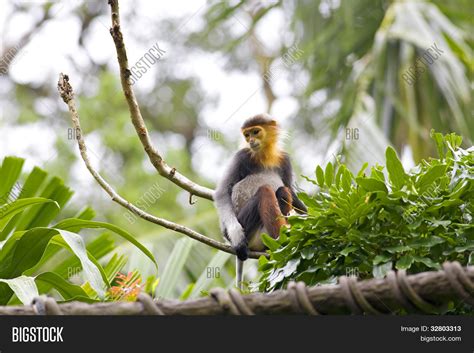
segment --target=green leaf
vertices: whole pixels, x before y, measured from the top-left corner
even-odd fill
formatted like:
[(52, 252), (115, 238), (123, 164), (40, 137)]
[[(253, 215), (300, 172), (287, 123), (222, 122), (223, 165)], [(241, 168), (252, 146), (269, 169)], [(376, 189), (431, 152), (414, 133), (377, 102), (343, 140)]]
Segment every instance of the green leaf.
[(365, 162), (358, 172), (357, 175), (357, 177), (363, 177), (364, 173), (364, 172), (368, 166), (370, 164), (367, 162)]
[(56, 205), (51, 203), (33, 206), (28, 211), (21, 214), (15, 229), (17, 231), (31, 229), (37, 227), (46, 227), (59, 213), (61, 209), (70, 199), (73, 193), (68, 187), (64, 185), (63, 181), (57, 177), (53, 177), (47, 184), (39, 196), (48, 199), (56, 201)]
[(398, 158), (396, 153), (394, 149), (389, 146), (386, 150), (386, 163), (387, 169), (389, 176), (390, 181), (395, 188), (400, 189), (404, 186), (407, 178), (407, 176), (403, 168), (402, 164)]
[(23, 165), (24, 161), (25, 160), (21, 158), (8, 156), (3, 159), (2, 165), (0, 169), (0, 204), (4, 203), (9, 198), (11, 190), (17, 181), (20, 175)]
[(389, 261), (389, 262), (379, 265), (373, 267), (372, 273), (375, 278), (384, 278), (389, 271), (392, 270), (393, 263), (391, 262), (393, 261)]
[(132, 235), (126, 231), (119, 227), (112, 224), (107, 223), (103, 222), (91, 221), (79, 219), (67, 219), (60, 222), (53, 227), (55, 228), (68, 230), (72, 229), (95, 228), (99, 228), (108, 229), (114, 232), (125, 239), (131, 243), (145, 254), (154, 264), (156, 269), (158, 269), (158, 265), (152, 253), (143, 245)]
[(30, 305), (33, 299), (39, 296), (38, 290), (34, 281), (33, 277), (24, 276), (20, 276), (12, 279), (0, 279), (0, 282), (5, 283), (11, 288), (21, 302), (25, 305)]
[(3, 229), (6, 224), (16, 215), (22, 212), (27, 208), (31, 206), (40, 204), (49, 203), (54, 203), (59, 210), (59, 205), (55, 201), (39, 197), (19, 199), (11, 203), (7, 204), (0, 208), (0, 229)]
[(294, 273), (295, 273), (300, 262), (300, 259), (290, 259), (283, 268), (283, 270), (282, 272), (284, 277), (288, 277)]
[(445, 175), (447, 166), (445, 165), (435, 165), (424, 174), (423, 173), (421, 177), (417, 184), (417, 186), (419, 189), (420, 194), (424, 193), (434, 182), (442, 176)]
[(187, 300), (189, 297), (195, 285), (195, 283), (189, 283), (188, 285), (180, 296), (179, 300)]
[(404, 255), (398, 260), (395, 267), (400, 270), (405, 269), (409, 269), (413, 263), (414, 261), (414, 257), (410, 255)]
[(381, 255), (376, 255), (373, 261), (373, 265), (377, 266), (378, 265), (382, 263), (386, 263), (387, 261), (391, 259), (391, 256), (383, 254)]
[(192, 239), (185, 237), (180, 239), (176, 242), (172, 252), (169, 257), (157, 288), (156, 295), (159, 298), (171, 298), (176, 287), (177, 282), (192, 248), (195, 243)]
[(356, 180), (357, 184), (363, 187), (366, 191), (373, 192), (381, 191), (386, 193), (388, 192), (387, 187), (386, 187), (384, 182), (381, 181), (374, 178), (367, 178), (357, 177)]
[(322, 168), (318, 165), (316, 169), (316, 174), (317, 182), (320, 187), (323, 187), (324, 185), (324, 173)]
[(349, 170), (345, 169), (341, 177), (341, 185), (344, 192), (348, 193), (350, 189), (351, 185), (351, 172), (350, 174)]
[(414, 261), (417, 262), (422, 263), (428, 267), (431, 268), (435, 269), (440, 270), (441, 268), (440, 264), (437, 263), (430, 259), (431, 258), (426, 257), (414, 256)]
[(279, 247), (280, 249), (280, 244), (279, 242), (268, 235), (264, 233), (264, 234), (261, 235), (263, 244), (269, 249), (272, 251), (276, 251)]
[(341, 255), (346, 256), (350, 254), (352, 252), (360, 248), (356, 246), (350, 246), (345, 248), (341, 251), (340, 252)]
[(324, 176), (326, 184), (329, 187), (331, 187), (333, 179), (333, 166), (331, 162), (329, 162), (326, 167), (325, 172), (325, 176)]
[(411, 247), (404, 245), (396, 245), (398, 246), (387, 247), (385, 250), (391, 253), (397, 253), (401, 252), (410, 251), (411, 249)]
[(212, 274), (215, 274), (215, 269), (219, 269), (219, 273), (222, 273), (223, 268), (226, 263), (232, 255), (226, 252), (218, 251), (211, 259), (201, 274), (193, 287), (191, 292), (188, 298), (197, 298), (202, 290), (208, 290), (214, 281), (215, 277), (209, 274), (208, 269), (212, 269)]
[(97, 262), (92, 260), (89, 256), (83, 240), (80, 235), (61, 229), (54, 229), (60, 234), (60, 238), (56, 237), (54, 242), (64, 247), (64, 242), (67, 244), (68, 248), (76, 255), (80, 262), (82, 267), (84, 276), (100, 298), (105, 298), (105, 285), (104, 280), (107, 278), (101, 266)]
[(436, 133), (434, 129), (431, 129), (430, 134), (431, 138), (435, 141), (438, 153), (439, 158), (445, 158), (445, 151), (443, 135), (440, 133)]
[[(315, 253), (315, 249), (309, 247), (305, 247), (301, 252), (301, 257), (304, 259), (310, 260), (314, 257)], [(266, 258), (265, 259), (268, 261)]]
[[(28, 176), (20, 192), (19, 199), (28, 198), (34, 197), (40, 188), (47, 176), (47, 173), (41, 169), (37, 167), (35, 167)], [(18, 214), (13, 217), (3, 229), (0, 234), (0, 239), (6, 239), (9, 234), (14, 230), (18, 222), (22, 215)]]
[(104, 268), (108, 282), (112, 282), (118, 273), (125, 265), (127, 261), (127, 256), (123, 255), (114, 254), (107, 264)]
[(6, 242), (0, 251), (0, 278), (11, 278), (19, 276), (26, 270), (34, 266), (41, 258), (51, 238), (57, 234), (58, 232), (52, 229), (46, 228), (35, 228), (25, 232), (15, 232)]
[(69, 282), (55, 273), (51, 272), (45, 272), (35, 277), (35, 281), (40, 287), (40, 284), (46, 284), (58, 291), (65, 301), (72, 300), (78, 300), (88, 302), (94, 302), (93, 298), (89, 298), (87, 294), (82, 287), (73, 284)]

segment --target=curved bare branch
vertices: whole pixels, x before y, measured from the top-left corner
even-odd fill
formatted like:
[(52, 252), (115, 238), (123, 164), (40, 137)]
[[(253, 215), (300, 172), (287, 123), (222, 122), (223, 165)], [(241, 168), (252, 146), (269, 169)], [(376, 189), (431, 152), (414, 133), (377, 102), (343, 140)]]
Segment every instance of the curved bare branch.
[(152, 143), (144, 121), (129, 78), (131, 73), (128, 67), (128, 59), (122, 33), (120, 27), (119, 9), (118, 0), (108, 0), (111, 7), (112, 27), (110, 31), (115, 44), (120, 71), (121, 82), (123, 91), (130, 111), (132, 122), (146, 153), (153, 165), (161, 175), (192, 194), (209, 200), (213, 200), (213, 190), (195, 183), (166, 164), (162, 157)]
[[(87, 151), (80, 124), (79, 116), (76, 108), (73, 89), (69, 82), (69, 77), (61, 73), (58, 83), (58, 90), (63, 100), (68, 106), (76, 136), (81, 156), (88, 170), (102, 188), (111, 196), (112, 200), (129, 210), (138, 216), (148, 221), (183, 234), (214, 248), (228, 253), (235, 254), (235, 252), (230, 246), (203, 235), (191, 229), (184, 226), (159, 217), (154, 216), (134, 205), (119, 195), (91, 165)], [(250, 252), (249, 257), (254, 258), (260, 257), (261, 255), (268, 256), (266, 253), (258, 252)]]

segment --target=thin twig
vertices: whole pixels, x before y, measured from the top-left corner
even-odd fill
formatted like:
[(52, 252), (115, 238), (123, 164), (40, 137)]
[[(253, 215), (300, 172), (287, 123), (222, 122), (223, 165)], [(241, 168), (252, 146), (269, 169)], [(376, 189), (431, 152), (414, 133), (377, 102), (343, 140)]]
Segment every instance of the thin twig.
[(156, 168), (160, 175), (168, 179), (185, 190), (199, 197), (211, 200), (213, 199), (213, 190), (195, 183), (166, 164), (162, 157), (152, 143), (145, 124), (137, 101), (129, 79), (131, 74), (128, 65), (128, 59), (122, 33), (120, 27), (119, 9), (118, 0), (109, 0), (112, 12), (112, 27), (110, 31), (115, 44), (120, 71), (121, 82), (123, 91), (129, 108), (132, 122), (146, 153), (154, 167)]
[[(73, 89), (69, 82), (69, 77), (61, 73), (58, 83), (58, 90), (63, 100), (68, 106), (77, 140), (81, 156), (85, 163), (86, 167), (102, 188), (111, 196), (112, 200), (129, 210), (138, 216), (148, 221), (183, 234), (212, 247), (228, 253), (235, 254), (235, 252), (229, 245), (216, 241), (182, 225), (152, 215), (137, 207), (119, 195), (104, 179), (92, 166), (89, 159), (85, 142), (83, 136), (78, 113), (76, 108)], [(249, 257), (258, 259), (261, 255), (268, 256), (266, 253), (258, 252), (250, 252)]]

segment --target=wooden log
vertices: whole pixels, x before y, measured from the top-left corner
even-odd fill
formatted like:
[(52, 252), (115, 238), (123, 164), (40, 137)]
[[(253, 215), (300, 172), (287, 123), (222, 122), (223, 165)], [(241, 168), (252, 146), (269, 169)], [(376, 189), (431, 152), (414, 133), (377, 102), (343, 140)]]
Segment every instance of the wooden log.
[[(407, 280), (417, 294), (426, 301), (436, 305), (442, 304), (459, 298), (457, 292), (452, 288), (444, 271), (433, 271), (407, 276)], [(245, 302), (255, 314), (296, 314), (300, 313), (294, 305), (293, 294), (290, 290), (278, 290), (271, 293), (253, 293), (242, 296)], [(59, 303), (60, 311), (65, 315), (144, 315), (143, 304), (136, 302), (111, 302), (90, 304), (79, 302)], [(317, 311), (323, 314), (350, 314), (349, 306), (340, 284), (309, 287), (307, 289), (308, 297)], [(364, 280), (357, 283), (357, 287), (369, 303), (380, 312), (389, 314), (402, 307), (386, 278)], [(222, 315), (228, 313), (213, 297), (204, 297), (199, 299), (183, 301), (163, 299), (156, 302), (165, 315)], [(0, 315), (34, 315), (35, 311), (32, 306), (0, 306)], [(474, 267), (469, 267), (463, 269), (470, 280), (474, 284)]]

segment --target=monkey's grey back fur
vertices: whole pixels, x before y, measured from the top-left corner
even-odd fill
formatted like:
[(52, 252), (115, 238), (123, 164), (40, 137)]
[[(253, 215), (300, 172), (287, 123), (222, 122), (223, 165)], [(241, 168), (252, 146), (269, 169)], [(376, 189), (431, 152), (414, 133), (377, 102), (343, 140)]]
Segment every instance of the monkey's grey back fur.
[(256, 194), (257, 190), (264, 185), (268, 185), (275, 191), (280, 187), (284, 185), (280, 175), (275, 171), (271, 170), (267, 170), (259, 173), (250, 175), (245, 178), (239, 182), (233, 187), (232, 196), (232, 202), (233, 206), (237, 213), (241, 210), (241, 209), (252, 196)]

